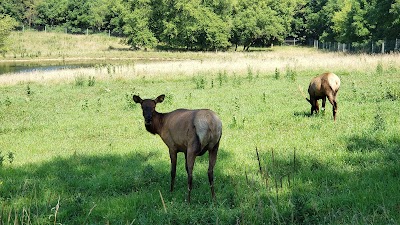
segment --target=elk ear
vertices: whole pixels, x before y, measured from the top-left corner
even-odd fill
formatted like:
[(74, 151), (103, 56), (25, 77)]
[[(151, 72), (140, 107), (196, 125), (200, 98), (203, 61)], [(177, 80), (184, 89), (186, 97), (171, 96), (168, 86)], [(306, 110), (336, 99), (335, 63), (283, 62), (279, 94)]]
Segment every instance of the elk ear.
[(155, 99), (155, 100), (156, 103), (160, 103), (164, 101), (165, 97), (165, 95), (163, 94), (159, 96)]
[(136, 103), (140, 103), (140, 105), (143, 101), (139, 96), (135, 95), (133, 95), (133, 101)]

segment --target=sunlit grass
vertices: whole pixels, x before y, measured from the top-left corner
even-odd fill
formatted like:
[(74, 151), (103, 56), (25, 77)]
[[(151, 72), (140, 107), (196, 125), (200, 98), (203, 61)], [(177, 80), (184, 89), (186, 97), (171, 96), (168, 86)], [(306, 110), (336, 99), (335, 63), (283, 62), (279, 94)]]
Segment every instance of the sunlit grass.
[[(101, 65), (92, 68), (5, 75), (0, 76), (0, 223), (64, 224), (400, 224), (398, 186), (400, 166), (399, 144), (400, 72), (399, 55), (348, 55), (318, 52), (312, 49), (279, 47), (267, 52), (185, 53), (161, 53), (161, 58), (177, 56), (181, 60), (156, 62)], [(151, 135), (145, 130), (140, 107), (131, 100), (133, 93), (147, 99), (166, 93), (166, 100), (156, 107), (161, 113), (180, 108), (210, 108), (219, 114), (223, 123), (223, 133), (215, 173), (217, 202), (212, 203), (207, 176), (208, 156), (197, 157), (194, 171), (194, 186), (191, 206), (186, 202), (187, 180), (183, 155), (179, 154), (175, 192), (169, 193), (170, 165), (167, 147), (159, 137)], [(336, 72), (343, 83), (338, 94), (338, 121), (333, 122), (331, 105), (327, 104), (326, 111), (309, 117), (310, 107), (298, 89), (299, 85), (306, 92), (309, 81), (313, 76), (326, 71)], [(162, 203), (160, 191), (165, 202), (165, 209)]]
[[(255, 62), (250, 68), (245, 62), (242, 70), (225, 68), (181, 71), (170, 69), (172, 62), (157, 66), (159, 72), (149, 75), (154, 68), (148, 65), (131, 65), (132, 75), (125, 75), (126, 66), (111, 68), (106, 67), (37, 74), (43, 76), (54, 74), (65, 74), (65, 79), (20, 80), (14, 84), (5, 82), (0, 89), (0, 146), (4, 161), (0, 169), (1, 219), (6, 222), (9, 214), (16, 214), (19, 221), (34, 221), (41, 224), (57, 223), (90, 224), (108, 223), (167, 224), (200, 224), (323, 223), (343, 224), (354, 223), (398, 223), (399, 140), (398, 98), (400, 77), (398, 73), (400, 68), (386, 63), (385, 58), (390, 56), (384, 56), (371, 63), (370, 70), (347, 68), (337, 64), (342, 83), (338, 96), (339, 110), (337, 123), (333, 122), (330, 104), (325, 112), (309, 117), (310, 107), (298, 90), (299, 83), (305, 91), (311, 77), (320, 71), (316, 68), (302, 69), (293, 67), (289, 73), (283, 67), (280, 77), (275, 77), (275, 66), (262, 71)], [(146, 98), (166, 94), (167, 100), (157, 106), (159, 111), (166, 112), (178, 108), (211, 108), (221, 116), (224, 128), (215, 174), (217, 202), (212, 204), (207, 178), (207, 156), (197, 158), (194, 173), (194, 188), (190, 207), (186, 202), (186, 175), (183, 155), (179, 155), (176, 188), (173, 194), (169, 192), (169, 172), (170, 164), (166, 146), (159, 138), (148, 133), (144, 128), (140, 107), (130, 101), (133, 93)], [(158, 191), (162, 193), (166, 206), (165, 214)], [(15, 157), (12, 163), (6, 160), (10, 151)], [(89, 76), (95, 76), (95, 83), (89, 86)], [(218, 63), (204, 60), (203, 64), (215, 65)], [(356, 58), (365, 56), (342, 56)], [(256, 148), (261, 159), (256, 157)], [(262, 173), (258, 172), (260, 162)]]

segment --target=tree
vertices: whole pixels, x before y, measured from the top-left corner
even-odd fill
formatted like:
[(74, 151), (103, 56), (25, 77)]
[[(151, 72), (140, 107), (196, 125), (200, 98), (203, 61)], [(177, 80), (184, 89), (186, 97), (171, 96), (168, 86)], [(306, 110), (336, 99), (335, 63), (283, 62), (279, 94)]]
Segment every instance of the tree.
[(128, 8), (126, 2), (124, 5), (123, 0), (115, 0), (111, 1), (107, 0), (94, 0), (90, 8), (90, 26), (100, 31), (103, 29), (106, 29), (120, 35), (123, 35), (124, 17), (126, 15), (128, 15), (127, 8)]
[(127, 37), (127, 43), (134, 48), (151, 48), (157, 45), (158, 41), (150, 29), (149, 24), (150, 15), (152, 14), (150, 5), (148, 0), (134, 0), (130, 2), (131, 12), (124, 16), (124, 22), (125, 24), (123, 28), (124, 33)]
[(369, 23), (366, 19), (367, 12), (370, 6), (365, 0), (346, 0), (339, 11), (335, 12), (332, 20), (333, 24), (332, 28), (335, 33), (336, 40), (340, 42), (355, 42), (362, 43), (371, 39), (371, 33), (370, 31), (371, 27)]
[(4, 57), (4, 55), (7, 51), (7, 46), (6, 42), (9, 35), (12, 29), (16, 26), (17, 26), (17, 21), (8, 15), (3, 15), (5, 14), (1, 15), (0, 16), (0, 52)]
[(233, 21), (233, 36), (232, 40), (236, 46), (239, 45), (243, 45), (245, 50), (249, 50), (249, 47), (257, 43), (261, 43), (263, 45), (269, 44), (276, 40), (282, 41), (285, 33), (285, 28), (283, 18), (280, 17), (277, 12), (270, 7), (269, 1), (265, 0), (260, 1), (254, 0), (241, 0), (235, 11)]
[(178, 0), (174, 2), (168, 2), (170, 5), (169, 9), (166, 14), (167, 16), (163, 21), (164, 30), (161, 36), (161, 40), (172, 47), (177, 47), (179, 48), (184, 47), (187, 49), (196, 50), (215, 50), (227, 48), (230, 44), (229, 40), (231, 27), (228, 19), (224, 21), (221, 17), (214, 12), (212, 8), (204, 5), (198, 0), (190, 0), (190, 2)]
[(63, 26), (66, 21), (68, 11), (67, 10), (68, 4), (68, 0), (44, 0), (39, 3), (38, 4), (36, 8), (37, 12), (36, 25), (47, 26), (45, 25), (54, 26)]

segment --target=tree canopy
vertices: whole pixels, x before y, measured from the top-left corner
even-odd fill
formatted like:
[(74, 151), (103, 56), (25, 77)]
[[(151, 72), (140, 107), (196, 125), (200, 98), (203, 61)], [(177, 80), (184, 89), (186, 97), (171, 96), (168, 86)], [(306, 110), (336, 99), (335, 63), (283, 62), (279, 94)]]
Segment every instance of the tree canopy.
[(7, 51), (7, 47), (6, 42), (7, 38), (14, 27), (17, 26), (17, 21), (11, 17), (7, 15), (1, 15), (0, 13), (0, 53), (3, 54)]
[(278, 1), (270, 0), (116, 0), (112, 1), (104, 0), (2, 0), (0, 7), (0, 14), (12, 18), (19, 23), (35, 29), (42, 29), (47, 26), (74, 33), (83, 33), (87, 31), (96, 32), (107, 30), (116, 35), (125, 37), (128, 44), (135, 48), (152, 48), (159, 45), (169, 48), (196, 50), (223, 50), (231, 46), (242, 46), (247, 49), (252, 46), (266, 46), (276, 43), (281, 43), (286, 37), (293, 37), (303, 41), (310, 39), (316, 39), (325, 41), (350, 42), (362, 43), (372, 40), (379, 40), (400, 38), (400, 0), (282, 0)]

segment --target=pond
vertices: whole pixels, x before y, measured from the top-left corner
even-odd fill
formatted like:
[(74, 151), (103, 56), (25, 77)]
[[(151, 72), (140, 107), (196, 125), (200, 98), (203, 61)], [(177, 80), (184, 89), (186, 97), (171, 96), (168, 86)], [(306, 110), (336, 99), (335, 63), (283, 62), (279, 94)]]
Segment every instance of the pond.
[(36, 62), (8, 62), (6, 63), (0, 63), (0, 76), (4, 74), (13, 73), (21, 73), (37, 71), (43, 71), (60, 70), (64, 69), (83, 68), (93, 67), (99, 63), (97, 62), (93, 62), (79, 63), (73, 62), (75, 63), (55, 62), (48, 63)]

